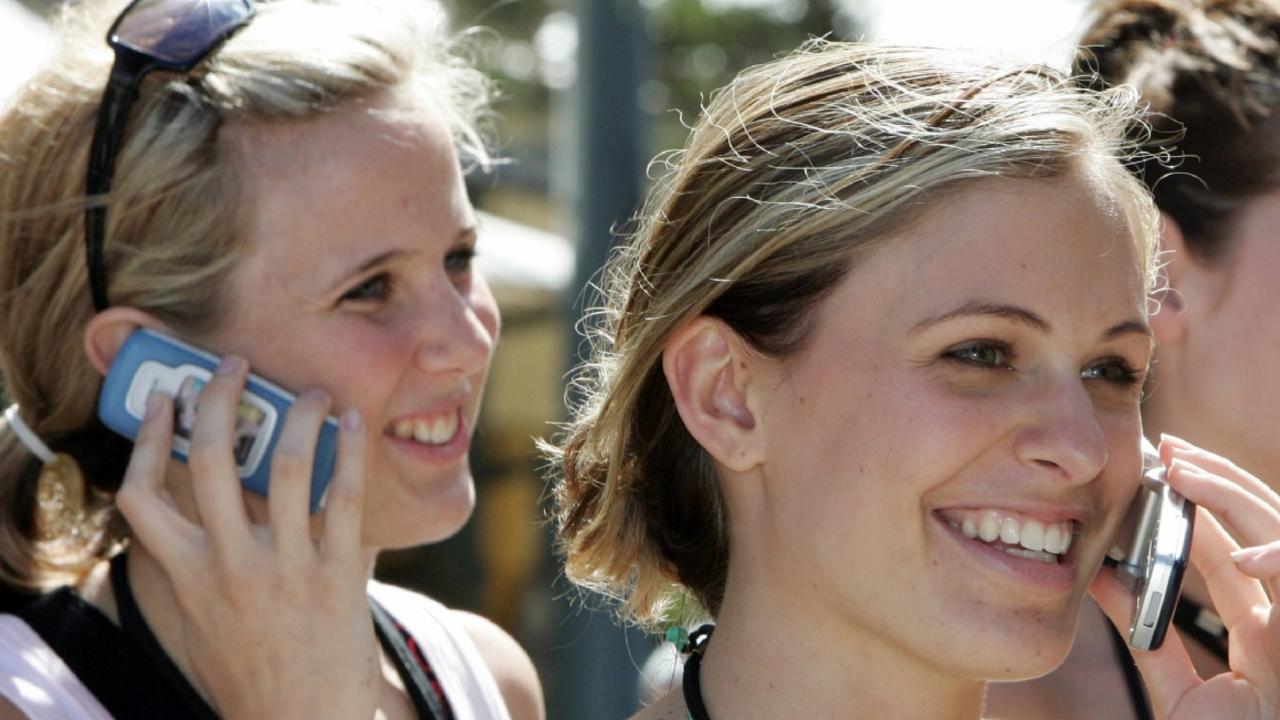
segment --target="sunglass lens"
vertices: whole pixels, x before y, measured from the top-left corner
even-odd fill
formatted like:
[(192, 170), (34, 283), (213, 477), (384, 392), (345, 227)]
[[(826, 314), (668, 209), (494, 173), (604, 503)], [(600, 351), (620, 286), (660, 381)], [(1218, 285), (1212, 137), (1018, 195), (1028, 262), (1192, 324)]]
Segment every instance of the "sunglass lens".
[(113, 41), (154, 57), (163, 64), (179, 69), (188, 69), (202, 58), (212, 45), (248, 19), (253, 13), (251, 2), (247, 0), (139, 0), (120, 20)]

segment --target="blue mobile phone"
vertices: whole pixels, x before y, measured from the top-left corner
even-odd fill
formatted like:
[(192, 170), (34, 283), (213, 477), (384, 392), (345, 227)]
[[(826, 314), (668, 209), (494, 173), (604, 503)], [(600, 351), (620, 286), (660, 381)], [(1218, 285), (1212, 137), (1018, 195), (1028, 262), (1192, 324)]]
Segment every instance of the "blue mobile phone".
[[(172, 456), (186, 463), (200, 393), (220, 361), (218, 357), (204, 350), (151, 330), (139, 329), (130, 334), (110, 367), (99, 398), (99, 417), (107, 427), (131, 440), (135, 438), (143, 418), (148, 397), (155, 390), (173, 397), (174, 418)], [(263, 496), (267, 495), (273, 454), (288, 411), (297, 396), (251, 372), (237, 412), (233, 452), (242, 485), (248, 490)], [(317, 441), (310, 492), (310, 510), (314, 513), (320, 508), (335, 465), (338, 423), (331, 415), (323, 424)]]

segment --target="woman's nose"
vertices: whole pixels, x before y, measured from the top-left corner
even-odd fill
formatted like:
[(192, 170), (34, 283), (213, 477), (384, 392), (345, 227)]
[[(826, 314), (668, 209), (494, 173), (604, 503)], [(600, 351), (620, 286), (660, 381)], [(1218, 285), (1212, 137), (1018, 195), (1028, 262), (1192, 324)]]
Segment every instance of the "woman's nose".
[(1045, 389), (1039, 398), (1029, 401), (1029, 414), (1016, 439), (1016, 450), (1020, 461), (1071, 483), (1086, 483), (1098, 476), (1108, 461), (1107, 444), (1096, 406), (1082, 382), (1077, 377)]
[(450, 373), (469, 375), (486, 367), (491, 359), (496, 343), (500, 321), (497, 306), (487, 286), (477, 277), (465, 293), (451, 286), (449, 291), (433, 293), (426, 299), (415, 356), (415, 363), (420, 370), (432, 374)]

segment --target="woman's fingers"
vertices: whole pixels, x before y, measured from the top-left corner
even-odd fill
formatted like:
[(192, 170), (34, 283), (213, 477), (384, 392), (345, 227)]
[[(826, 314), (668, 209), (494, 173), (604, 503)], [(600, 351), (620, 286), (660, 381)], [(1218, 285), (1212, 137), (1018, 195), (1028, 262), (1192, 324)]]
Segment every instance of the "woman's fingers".
[(225, 551), (248, 542), (250, 535), (250, 525), (244, 505), (238, 473), (232, 452), (235, 422), (247, 372), (247, 364), (241, 357), (227, 356), (220, 364), (199, 395), (195, 424), (188, 453), (188, 465), (191, 472), (193, 490), (201, 523), (211, 535), (215, 545)]
[(1230, 633), (1243, 622), (1247, 622), (1255, 607), (1266, 606), (1270, 601), (1259, 582), (1243, 575), (1237, 571), (1237, 565), (1231, 555), (1240, 548), (1214, 516), (1201, 507), (1197, 509), (1196, 527), (1193, 536), (1191, 560), (1205, 581), (1211, 596), (1215, 610), (1222, 619)]
[(1161, 437), (1161, 446), (1168, 446), (1170, 453), (1167, 460), (1182, 459), (1211, 473), (1230, 479), (1280, 514), (1280, 495), (1264, 482), (1236, 465), (1229, 460), (1213, 453), (1202, 449), (1180, 438), (1166, 434)]
[[(1167, 717), (1186, 695), (1203, 684), (1177, 632), (1169, 629), (1161, 647), (1156, 651), (1132, 653), (1147, 686), (1157, 717)], [(1134, 596), (1115, 576), (1109, 568), (1102, 567), (1090, 585), (1089, 591), (1123, 637), (1127, 639), (1135, 603)]]
[(289, 409), (271, 460), (271, 473), (268, 491), (268, 510), (272, 536), (278, 550), (296, 557), (312, 552), (314, 546), (310, 537), (309, 506), (310, 490), (318, 435), (331, 407), (331, 399), (323, 390), (313, 389), (301, 394)]
[(364, 499), (366, 437), (363, 420), (357, 408), (349, 408), (343, 413), (338, 440), (337, 459), (334, 473), (327, 492), (324, 514), (324, 532), (322, 546), (325, 557), (337, 562), (360, 562), (360, 556)]
[(1262, 581), (1269, 581), (1280, 577), (1280, 538), (1268, 544), (1250, 547), (1235, 551), (1232, 555), (1237, 567), (1242, 573)]
[(182, 564), (183, 551), (199, 530), (184, 518), (166, 497), (165, 479), (169, 464), (172, 432), (172, 405), (169, 397), (154, 392), (148, 399), (145, 416), (135, 439), (133, 451), (116, 498), (116, 505), (128, 522), (135, 537), (171, 573)]
[(1266, 544), (1280, 537), (1280, 512), (1238, 482), (1240, 476), (1220, 476), (1180, 459), (1175, 459), (1166, 476), (1171, 487), (1198, 505), (1212, 512), (1242, 545), (1250, 546)]

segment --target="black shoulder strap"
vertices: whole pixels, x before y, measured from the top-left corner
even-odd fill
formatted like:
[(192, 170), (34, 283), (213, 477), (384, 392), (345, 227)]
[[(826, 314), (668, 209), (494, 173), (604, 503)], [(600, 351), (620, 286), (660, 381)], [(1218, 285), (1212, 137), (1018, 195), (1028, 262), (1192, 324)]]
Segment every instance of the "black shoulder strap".
[[(76, 677), (112, 717), (123, 720), (163, 717), (216, 718), (212, 711), (165, 655), (163, 659), (173, 676), (157, 668), (147, 653), (140, 649), (137, 642), (70, 587), (63, 588), (35, 597), (11, 609), (13, 614), (26, 622), (61, 659)], [(122, 594), (116, 586), (117, 601), (123, 616), (126, 603), (137, 613), (131, 593)], [(117, 559), (112, 561), (112, 581), (118, 587), (117, 572), (123, 573), (124, 561)]]
[[(218, 720), (217, 714), (187, 679), (164, 650), (143, 617), (134, 597), (127, 576), (127, 554), (121, 553), (111, 560), (110, 574), (122, 633), (130, 642), (136, 652), (144, 659), (154, 685), (167, 687), (170, 693), (181, 705), (183, 717), (202, 720)], [(146, 717), (160, 717), (152, 709)]]
[(444, 720), (447, 716), (437, 695), (424, 671), (413, 656), (398, 627), (387, 611), (371, 596), (369, 602), (375, 623), (375, 627), (380, 643), (396, 662), (398, 672), (408, 691), (421, 720)]

